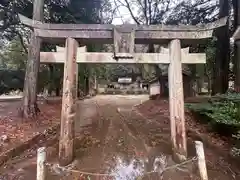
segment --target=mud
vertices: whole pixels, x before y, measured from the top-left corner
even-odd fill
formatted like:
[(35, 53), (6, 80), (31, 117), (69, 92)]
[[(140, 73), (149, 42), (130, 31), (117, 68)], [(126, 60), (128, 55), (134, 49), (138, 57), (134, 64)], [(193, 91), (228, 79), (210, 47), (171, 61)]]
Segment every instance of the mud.
[[(179, 166), (172, 159), (170, 136), (169, 119), (165, 116), (164, 112), (159, 112), (161, 118), (159, 121), (149, 120), (136, 110), (135, 106), (145, 101), (149, 98), (143, 95), (133, 96), (119, 96), (105, 95), (99, 96), (79, 102), (78, 106), (79, 112), (75, 125), (76, 140), (76, 144), (75, 148), (76, 154), (75, 160), (71, 166), (65, 169), (59, 168), (57, 164), (57, 157), (58, 145), (56, 141), (55, 146), (48, 147), (48, 153), (47, 180), (68, 180), (79, 179), (98, 180), (102, 179), (125, 180), (146, 179), (157, 180), (161, 179), (168, 180), (175, 179), (182, 180), (199, 179), (196, 166), (196, 161), (191, 159), (196, 155), (192, 139), (188, 141), (189, 157), (190, 161), (183, 165)], [(35, 179), (36, 175), (36, 149), (29, 152), (7, 164), (0, 172), (2, 173), (2, 179)], [(216, 175), (210, 179), (234, 179), (233, 176), (212, 170)]]

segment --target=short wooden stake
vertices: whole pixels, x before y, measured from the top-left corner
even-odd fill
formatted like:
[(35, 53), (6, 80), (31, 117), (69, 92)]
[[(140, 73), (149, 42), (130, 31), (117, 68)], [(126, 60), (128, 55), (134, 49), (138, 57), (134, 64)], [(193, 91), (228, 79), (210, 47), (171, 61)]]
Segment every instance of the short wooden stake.
[(44, 147), (42, 147), (38, 149), (37, 152), (37, 180), (45, 180), (46, 178), (46, 165), (45, 167), (46, 159), (46, 148)]
[(169, 86), (169, 101), (171, 132), (171, 137), (172, 145), (174, 156), (178, 161), (182, 161), (186, 160), (187, 154), (186, 136), (185, 127), (184, 106), (183, 84), (182, 70), (181, 51), (181, 47), (180, 40), (176, 39), (171, 41), (169, 46), (169, 50), (170, 60), (168, 76)]
[(200, 141), (195, 141), (195, 145), (198, 163), (199, 172), (200, 174), (201, 180), (208, 180), (207, 170), (206, 165), (204, 151), (203, 143)]
[(64, 69), (63, 90), (62, 101), (61, 124), (61, 128), (59, 144), (59, 163), (61, 166), (65, 166), (69, 164), (73, 161), (74, 155), (74, 134), (75, 136), (74, 127), (74, 123), (76, 116), (76, 101), (77, 97), (76, 82), (77, 77), (76, 75), (77, 65), (76, 61), (78, 44), (76, 40), (71, 38), (67, 38), (66, 43), (66, 61), (64, 65)]

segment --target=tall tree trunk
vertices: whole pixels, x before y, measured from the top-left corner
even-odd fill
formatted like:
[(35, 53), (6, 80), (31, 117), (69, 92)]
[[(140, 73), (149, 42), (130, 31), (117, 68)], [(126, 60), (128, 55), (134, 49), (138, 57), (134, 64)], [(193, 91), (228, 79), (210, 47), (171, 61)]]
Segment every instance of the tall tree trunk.
[[(240, 41), (237, 41), (234, 46), (234, 71), (235, 79), (235, 83), (234, 87), (237, 92), (240, 92), (240, 60), (239, 62), (240, 56)], [(240, 4), (239, 0), (234, 0), (232, 1), (233, 3), (234, 21), (234, 31), (236, 30), (239, 25), (240, 27)]]
[[(28, 48), (28, 62), (26, 68), (23, 96), (23, 105), (21, 111), (22, 114), (24, 118), (35, 118), (39, 111), (40, 111), (37, 105), (37, 88), (38, 76), (40, 61), (40, 55), (41, 39), (35, 36), (34, 31), (31, 33), (30, 45)], [(43, 21), (43, 16), (44, 0), (34, 0), (33, 5), (34, 6), (33, 11), (33, 18), (34, 20)]]
[[(214, 69), (214, 73), (212, 95), (214, 95), (218, 93), (225, 93), (228, 89), (228, 82), (230, 57), (230, 53), (229, 48), (230, 50), (230, 46), (229, 37), (230, 39), (229, 30), (229, 22), (227, 22), (227, 25), (218, 29), (217, 32), (217, 49), (215, 62)], [(220, 0), (220, 7), (219, 18), (229, 16), (229, 4), (228, 0)]]

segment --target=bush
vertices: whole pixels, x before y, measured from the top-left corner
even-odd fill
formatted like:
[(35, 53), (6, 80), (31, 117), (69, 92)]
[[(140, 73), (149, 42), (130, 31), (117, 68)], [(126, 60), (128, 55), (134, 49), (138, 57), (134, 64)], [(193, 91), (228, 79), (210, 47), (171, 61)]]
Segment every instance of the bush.
[(240, 94), (236, 93), (228, 93), (226, 94), (220, 95), (213, 97), (209, 99), (208, 103), (204, 103), (186, 104), (186, 107), (196, 114), (205, 116), (208, 121), (208, 122), (214, 130), (223, 135), (231, 135), (235, 140), (234, 146), (231, 151), (232, 156), (240, 156)]
[(240, 99), (240, 94), (234, 93), (227, 93), (229, 94), (220, 95), (213, 97), (206, 103), (186, 104), (186, 107), (191, 110), (191, 111), (201, 115), (204, 115), (211, 125), (215, 130), (219, 131), (219, 133), (227, 135), (232, 133), (236, 133), (239, 130), (240, 126), (240, 117), (239, 113), (240, 105), (239, 107)]

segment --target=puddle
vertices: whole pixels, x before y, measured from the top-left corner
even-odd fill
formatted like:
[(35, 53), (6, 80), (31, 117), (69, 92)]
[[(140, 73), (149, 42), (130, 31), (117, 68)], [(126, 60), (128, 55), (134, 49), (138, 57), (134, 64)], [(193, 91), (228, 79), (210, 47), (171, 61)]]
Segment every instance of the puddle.
[(110, 171), (110, 175), (114, 177), (115, 180), (134, 180), (138, 177), (143, 176), (143, 175), (145, 171), (145, 165), (144, 160), (139, 160), (135, 159), (131, 160), (129, 164), (127, 164), (124, 160), (119, 157), (117, 157), (116, 160), (116, 166)]
[[(115, 166), (109, 171), (109, 175), (113, 177), (114, 180), (135, 180), (139, 178), (141, 179), (147, 175), (150, 175), (154, 173), (159, 175), (160, 177), (167, 165), (167, 157), (164, 155), (160, 155), (162, 156), (155, 157), (150, 163), (149, 159), (133, 159), (129, 161), (128, 162), (121, 157), (115, 157)], [(151, 166), (150, 171), (147, 171), (147, 166)]]

